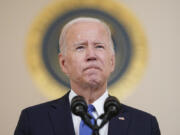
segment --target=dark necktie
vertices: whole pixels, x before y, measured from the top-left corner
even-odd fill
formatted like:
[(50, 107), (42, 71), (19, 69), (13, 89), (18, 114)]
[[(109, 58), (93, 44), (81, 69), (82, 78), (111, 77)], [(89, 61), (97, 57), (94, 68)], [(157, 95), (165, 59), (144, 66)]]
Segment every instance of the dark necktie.
[[(84, 122), (85, 121), (81, 120), (80, 125), (80, 130), (79, 128), (80, 132), (79, 130), (79, 135), (92, 135), (92, 129), (87, 126)], [(90, 104), (89, 106), (88, 104), (88, 112), (93, 118), (92, 117), (91, 122), (94, 126), (95, 123), (95, 120), (92, 113), (93, 112), (95, 111), (95, 107), (94, 106)]]

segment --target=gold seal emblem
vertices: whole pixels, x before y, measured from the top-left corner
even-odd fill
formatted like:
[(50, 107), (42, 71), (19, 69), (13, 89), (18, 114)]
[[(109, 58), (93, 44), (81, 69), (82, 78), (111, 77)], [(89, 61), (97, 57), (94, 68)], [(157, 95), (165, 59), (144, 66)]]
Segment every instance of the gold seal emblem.
[(116, 55), (116, 65), (115, 70), (112, 74), (109, 80), (108, 87), (110, 94), (120, 98), (126, 97), (133, 87), (141, 77), (145, 67), (147, 59), (147, 52), (146, 39), (142, 28), (140, 24), (131, 11), (125, 6), (121, 3), (115, 0), (60, 0), (49, 5), (45, 8), (39, 16), (37, 16), (29, 31), (27, 39), (26, 55), (28, 68), (38, 86), (40, 86), (40, 90), (48, 97), (52, 99), (57, 98), (65, 94), (70, 87), (69, 83), (67, 78), (61, 70), (59, 66), (58, 59), (58, 40), (61, 29), (65, 23), (72, 19), (80, 16), (95, 17), (100, 19), (107, 23), (111, 29), (112, 33), (112, 37), (114, 44)]

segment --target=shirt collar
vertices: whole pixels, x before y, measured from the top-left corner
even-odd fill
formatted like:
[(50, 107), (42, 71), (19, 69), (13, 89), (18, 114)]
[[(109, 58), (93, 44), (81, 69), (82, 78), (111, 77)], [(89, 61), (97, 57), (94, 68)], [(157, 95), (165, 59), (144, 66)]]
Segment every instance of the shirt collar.
[(69, 103), (71, 104), (72, 99), (76, 96), (78, 95), (71, 89), (70, 93), (69, 94)]
[[(106, 99), (108, 96), (108, 91), (106, 90), (104, 94), (91, 104), (95, 107), (95, 108), (98, 115), (99, 116), (104, 113), (104, 109), (103, 106), (104, 108), (104, 103)], [(71, 100), (74, 99), (72, 98), (78, 95), (71, 89), (70, 93), (69, 94), (69, 101), (71, 105)]]
[(106, 99), (108, 96), (108, 91), (106, 90), (104, 94), (91, 104), (96, 108), (96, 109), (98, 116), (99, 116), (104, 113), (104, 103)]

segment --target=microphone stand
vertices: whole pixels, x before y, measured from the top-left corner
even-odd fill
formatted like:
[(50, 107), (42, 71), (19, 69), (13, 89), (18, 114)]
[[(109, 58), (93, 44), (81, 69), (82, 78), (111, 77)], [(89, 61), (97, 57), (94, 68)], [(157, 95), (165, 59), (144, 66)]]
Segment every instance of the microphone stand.
[(97, 130), (93, 131), (93, 135), (99, 135), (99, 131), (95, 131)]
[(95, 118), (95, 122), (93, 126), (92, 124), (90, 127), (93, 131), (92, 135), (99, 135), (99, 129), (100, 129), (109, 121), (101, 122), (101, 123), (98, 127), (97, 122), (97, 120), (100, 119), (104, 119), (105, 114), (103, 114), (100, 116), (96, 119)]
[[(87, 109), (87, 105), (83, 97), (79, 96), (77, 96), (72, 99), (71, 108), (72, 112), (76, 115), (80, 116), (85, 123), (87, 125), (91, 128), (93, 132), (92, 135), (99, 135), (99, 129), (103, 127), (111, 118), (116, 116), (119, 113), (120, 109), (120, 104), (118, 100), (114, 97), (111, 96), (106, 99), (104, 106), (105, 113), (100, 116), (99, 118), (93, 120), (95, 120), (94, 126), (89, 119), (93, 118), (89, 115), (88, 116)], [(97, 122), (98, 119), (102, 119), (101, 123), (98, 127)]]
[(97, 120), (95, 120), (95, 124), (94, 124), (92, 129), (93, 131), (92, 135), (99, 135), (99, 128), (97, 124)]

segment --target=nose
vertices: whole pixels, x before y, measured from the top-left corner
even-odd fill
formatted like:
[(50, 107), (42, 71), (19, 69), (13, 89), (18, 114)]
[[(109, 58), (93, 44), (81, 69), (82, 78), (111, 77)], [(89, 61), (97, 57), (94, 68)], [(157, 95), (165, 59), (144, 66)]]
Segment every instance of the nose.
[(90, 45), (87, 49), (86, 54), (86, 61), (93, 61), (97, 59), (95, 49), (91, 46)]

